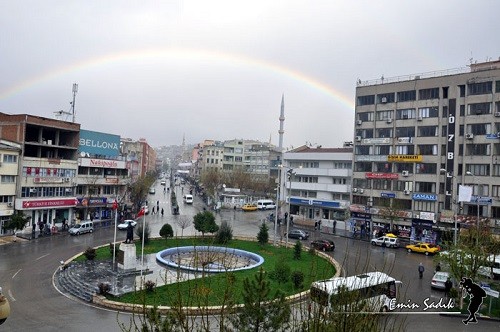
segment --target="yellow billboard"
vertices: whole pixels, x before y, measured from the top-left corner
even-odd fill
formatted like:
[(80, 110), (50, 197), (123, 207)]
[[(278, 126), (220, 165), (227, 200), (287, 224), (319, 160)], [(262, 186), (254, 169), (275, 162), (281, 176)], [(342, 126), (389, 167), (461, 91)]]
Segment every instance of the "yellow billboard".
[(413, 163), (422, 162), (423, 158), (422, 159), (422, 155), (388, 155), (387, 160), (389, 162), (402, 162)]

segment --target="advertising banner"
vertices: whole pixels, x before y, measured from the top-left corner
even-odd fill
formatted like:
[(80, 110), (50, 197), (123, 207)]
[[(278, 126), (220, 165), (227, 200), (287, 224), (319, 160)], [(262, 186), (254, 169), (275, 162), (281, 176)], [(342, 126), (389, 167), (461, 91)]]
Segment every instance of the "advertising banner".
[(99, 155), (109, 157), (115, 157), (119, 156), (120, 148), (120, 136), (98, 132), (85, 130), (81, 129), (80, 132), (79, 149), (79, 153), (87, 153), (91, 155)]

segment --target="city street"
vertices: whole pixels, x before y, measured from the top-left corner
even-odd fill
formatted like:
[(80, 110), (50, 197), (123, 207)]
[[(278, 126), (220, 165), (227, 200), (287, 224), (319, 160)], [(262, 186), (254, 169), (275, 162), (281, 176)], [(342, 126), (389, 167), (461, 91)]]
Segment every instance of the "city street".
[[(117, 321), (128, 322), (131, 316), (126, 313), (118, 313), (95, 307), (88, 304), (70, 299), (60, 294), (52, 285), (52, 276), (62, 260), (66, 260), (90, 246), (96, 246), (108, 243), (113, 240), (114, 228), (97, 228), (95, 233), (72, 237), (66, 234), (0, 246), (0, 283), (11, 304), (11, 315), (0, 328), (1, 331), (53, 331), (59, 329), (66, 331), (119, 331)], [(405, 301), (422, 304), (425, 298), (429, 298), (438, 300), (443, 296), (443, 292), (431, 291), (430, 280), (434, 271), (432, 257), (416, 254), (410, 254), (402, 249), (396, 249), (373, 247), (367, 242), (339, 236), (325, 235), (313, 231), (309, 240), (305, 244), (316, 238), (328, 238), (334, 240), (337, 249), (331, 254), (343, 267), (342, 275), (351, 275), (366, 271), (383, 271), (403, 282), (400, 292)], [(478, 324), (465, 326), (459, 318), (446, 317), (435, 314), (424, 314), (416, 312), (397, 316), (396, 321), (404, 321), (407, 331), (433, 331), (437, 329), (444, 331), (499, 331), (500, 322), (480, 320)], [(192, 216), (203, 209), (203, 203), (195, 196), (193, 205), (182, 204), (182, 190), (177, 187), (180, 215), (174, 217), (170, 211), (170, 199), (168, 193), (164, 195), (162, 186), (158, 183), (155, 194), (148, 197), (150, 211), (157, 200), (166, 213), (163, 217), (159, 214), (145, 216), (151, 227), (151, 236), (158, 236), (159, 229), (166, 221), (173, 226), (175, 235), (180, 235), (182, 231), (174, 221), (187, 215), (191, 221)], [(225, 220), (233, 227), (233, 235), (256, 236), (260, 223), (271, 211), (244, 212), (229, 210), (224, 210), (217, 214), (217, 221)], [(422, 280), (418, 279), (417, 265), (422, 262), (426, 269)], [(195, 233), (192, 224), (182, 232), (186, 235)], [(125, 240), (125, 232), (118, 232), (117, 240)], [(268, 223), (272, 240), (274, 232), (272, 223)], [(186, 185), (184, 192), (189, 191)]]

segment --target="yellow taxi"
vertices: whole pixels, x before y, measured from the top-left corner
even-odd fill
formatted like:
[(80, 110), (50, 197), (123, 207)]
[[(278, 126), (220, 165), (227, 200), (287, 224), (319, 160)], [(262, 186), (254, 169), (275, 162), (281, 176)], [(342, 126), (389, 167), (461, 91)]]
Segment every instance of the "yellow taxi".
[(441, 249), (436, 245), (428, 243), (417, 243), (415, 244), (411, 244), (406, 246), (406, 248), (409, 253), (414, 252), (420, 253), (424, 253), (425, 255), (434, 254), (438, 253)]
[(258, 205), (252, 204), (244, 204), (241, 209), (244, 211), (256, 211), (258, 209), (257, 206)]

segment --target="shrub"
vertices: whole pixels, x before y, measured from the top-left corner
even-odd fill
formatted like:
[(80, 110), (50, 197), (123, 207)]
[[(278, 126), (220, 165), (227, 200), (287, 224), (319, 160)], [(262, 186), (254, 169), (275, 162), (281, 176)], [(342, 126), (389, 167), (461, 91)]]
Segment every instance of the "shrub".
[(269, 240), (269, 234), (268, 230), (269, 230), (268, 226), (263, 222), (259, 229), (259, 233), (257, 235), (258, 242), (262, 245), (267, 244)]
[(294, 246), (293, 255), (293, 259), (295, 260), (299, 260), (301, 259), (302, 247), (302, 243), (299, 241), (298, 240)]
[(223, 221), (219, 229), (216, 234), (215, 238), (215, 242), (218, 244), (226, 244), (230, 242), (232, 240), (233, 234), (231, 226), (225, 221)]
[(295, 289), (299, 289), (303, 288), (304, 274), (303, 272), (299, 271), (293, 271), (291, 275), (291, 278)]
[(171, 225), (167, 223), (163, 225), (159, 232), (160, 236), (166, 240), (169, 238), (167, 237), (173, 237), (173, 229)]
[(88, 260), (93, 261), (96, 256), (96, 252), (95, 248), (89, 247), (85, 250), (84, 255), (87, 259)]
[(110, 289), (110, 285), (107, 283), (102, 282), (98, 284), (99, 294), (102, 295), (107, 295), (109, 293)]
[(156, 285), (155, 282), (151, 281), (152, 280), (148, 280), (144, 283), (144, 287), (147, 292), (153, 292), (155, 288)]
[(150, 235), (150, 229), (149, 224), (146, 223), (146, 225), (144, 231), (143, 230), (143, 223), (138, 223), (137, 227), (136, 228), (136, 234), (139, 238), (140, 241), (142, 241), (143, 231), (144, 233), (144, 243), (145, 245), (149, 243)]
[(270, 276), (271, 278), (281, 284), (282, 283), (287, 283), (290, 278), (291, 270), (290, 266), (286, 263), (284, 259), (279, 259), (276, 263), (273, 271), (271, 271)]

